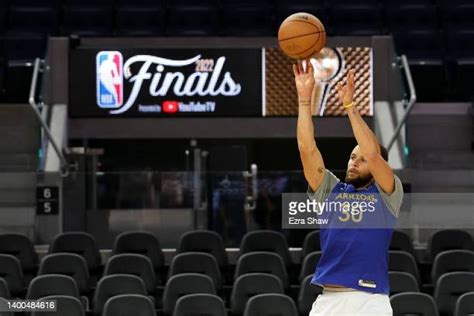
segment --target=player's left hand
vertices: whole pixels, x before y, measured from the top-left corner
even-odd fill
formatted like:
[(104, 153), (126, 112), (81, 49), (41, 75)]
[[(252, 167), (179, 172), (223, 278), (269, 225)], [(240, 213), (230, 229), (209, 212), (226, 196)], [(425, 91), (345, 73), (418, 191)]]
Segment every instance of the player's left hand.
[(355, 89), (355, 80), (354, 78), (355, 74), (355, 70), (351, 69), (348, 73), (346, 77), (346, 84), (344, 85), (340, 82), (338, 83), (336, 87), (339, 97), (340, 100), (344, 106), (349, 104), (353, 102), (353, 100)]

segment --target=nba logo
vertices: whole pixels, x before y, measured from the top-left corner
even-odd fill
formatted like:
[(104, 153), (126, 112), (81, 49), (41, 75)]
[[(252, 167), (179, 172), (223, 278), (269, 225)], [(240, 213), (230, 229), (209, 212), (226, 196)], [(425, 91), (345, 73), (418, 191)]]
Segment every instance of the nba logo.
[(97, 100), (97, 105), (101, 108), (119, 108), (123, 103), (123, 58), (121, 53), (117, 51), (100, 51), (96, 57), (96, 78)]

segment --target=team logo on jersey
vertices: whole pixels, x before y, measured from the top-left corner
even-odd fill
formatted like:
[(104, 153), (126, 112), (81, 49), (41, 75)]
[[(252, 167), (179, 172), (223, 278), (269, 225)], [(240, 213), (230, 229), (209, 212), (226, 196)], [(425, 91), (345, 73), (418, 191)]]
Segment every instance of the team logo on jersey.
[(102, 108), (116, 109), (122, 106), (123, 102), (123, 58), (121, 53), (116, 51), (100, 51), (96, 57), (96, 81), (97, 101), (97, 105)]

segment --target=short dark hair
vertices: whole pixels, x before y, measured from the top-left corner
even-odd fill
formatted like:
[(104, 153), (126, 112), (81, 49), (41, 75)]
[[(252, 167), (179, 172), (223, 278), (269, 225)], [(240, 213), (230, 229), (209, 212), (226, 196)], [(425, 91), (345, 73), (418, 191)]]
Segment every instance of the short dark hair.
[(383, 146), (379, 144), (380, 148), (380, 153), (384, 160), (388, 162), (388, 153), (387, 149)]

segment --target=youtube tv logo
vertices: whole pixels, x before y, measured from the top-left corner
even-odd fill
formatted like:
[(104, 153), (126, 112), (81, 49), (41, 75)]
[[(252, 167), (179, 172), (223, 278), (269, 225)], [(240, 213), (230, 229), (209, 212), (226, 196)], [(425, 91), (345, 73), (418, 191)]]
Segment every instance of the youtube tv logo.
[(164, 101), (162, 107), (162, 111), (166, 113), (174, 113), (178, 112), (179, 108), (178, 107), (178, 101)]

